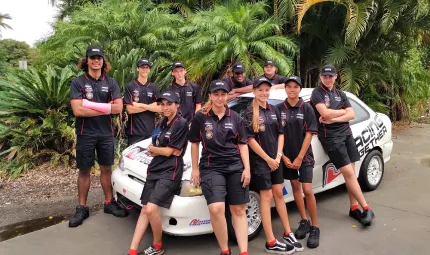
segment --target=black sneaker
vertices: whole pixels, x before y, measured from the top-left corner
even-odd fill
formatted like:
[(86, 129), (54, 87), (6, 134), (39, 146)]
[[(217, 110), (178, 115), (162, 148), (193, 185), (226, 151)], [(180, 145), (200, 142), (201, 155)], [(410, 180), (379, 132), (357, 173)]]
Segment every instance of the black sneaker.
[(124, 217), (128, 216), (128, 211), (120, 206), (113, 198), (110, 203), (106, 204), (104, 204), (104, 213), (111, 214), (117, 217)]
[(88, 218), (89, 216), (89, 208), (82, 205), (78, 205), (76, 208), (76, 212), (74, 216), (69, 220), (69, 227), (76, 227), (82, 224), (84, 220)]
[(143, 255), (159, 255), (164, 254), (164, 249), (162, 248), (161, 247), (158, 251), (152, 244), (150, 247), (145, 250), (144, 251)]
[(311, 226), (310, 228), (310, 232), (309, 237), (307, 241), (307, 247), (310, 248), (317, 248), (319, 245), (320, 233), (320, 229), (317, 227)]
[(229, 253), (220, 253), (220, 255), (232, 255), (232, 252), (230, 248), (229, 249)]
[(351, 211), (351, 208), (349, 211), (349, 216), (354, 219), (361, 223), (362, 217), (362, 212), (358, 209)]
[(298, 242), (293, 233), (290, 233), (287, 237), (284, 233), (284, 237), (283, 238), (286, 243), (295, 247), (295, 251), (303, 251), (304, 249), (304, 248), (301, 243)]
[(266, 241), (265, 248), (265, 249), (267, 253), (282, 254), (291, 254), (295, 252), (295, 248), (294, 246), (283, 243), (276, 240), (275, 244), (273, 246), (269, 246)]
[(375, 215), (372, 210), (364, 210), (362, 214), (361, 221), (359, 222), (365, 226), (370, 226), (372, 221), (375, 217)]
[(295, 233), (295, 237), (300, 240), (305, 238), (307, 233), (309, 233), (310, 229), (310, 221), (308, 220), (303, 220), (303, 219), (299, 222), (299, 226)]

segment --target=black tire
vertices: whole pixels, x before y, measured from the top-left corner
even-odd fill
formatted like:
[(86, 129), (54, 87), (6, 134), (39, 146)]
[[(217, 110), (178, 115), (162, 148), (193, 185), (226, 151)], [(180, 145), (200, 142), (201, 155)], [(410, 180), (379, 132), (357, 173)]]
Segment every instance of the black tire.
[[(382, 154), (377, 150), (372, 150), (364, 159), (360, 169), (359, 176), (359, 181), (361, 186), (363, 190), (368, 191), (372, 191), (376, 189), (380, 184), (383, 178), (385, 165)], [(369, 175), (369, 170), (368, 172), (369, 167), (373, 167), (369, 164), (377, 164), (378, 170), (373, 170), (373, 176)]]
[[(250, 217), (254, 217), (254, 222), (259, 225), (255, 227), (254, 228), (248, 228), (248, 241), (250, 241), (254, 239), (259, 233), (262, 230), (263, 226), (261, 219), (259, 208), (260, 204), (260, 197), (258, 192), (252, 191), (250, 189), (249, 193), (250, 199), (250, 203), (247, 204), (247, 208), (246, 210), (247, 214), (248, 224), (250, 224)], [(225, 212), (226, 218), (228, 231), (228, 235), (229, 239), (235, 243), (237, 243), (234, 228), (232, 223), (232, 219), (230, 209), (228, 204), (226, 201), (226, 205)], [(257, 200), (258, 202), (257, 206), (253, 203), (251, 202), (256, 202)], [(250, 206), (255, 206), (251, 209)], [(254, 231), (250, 232), (252, 230), (251, 229)], [(249, 214), (252, 213), (252, 215)]]

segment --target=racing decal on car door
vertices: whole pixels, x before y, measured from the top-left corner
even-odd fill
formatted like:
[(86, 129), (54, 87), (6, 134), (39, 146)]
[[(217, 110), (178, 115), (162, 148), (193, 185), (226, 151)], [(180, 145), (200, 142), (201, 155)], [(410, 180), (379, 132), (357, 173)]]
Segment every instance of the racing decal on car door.
[(333, 163), (329, 161), (322, 166), (323, 172), (323, 184), (322, 186), (323, 188), (337, 178), (341, 173), (339, 169), (337, 169)]
[(360, 157), (362, 157), (367, 154), (370, 150), (376, 146), (377, 146), (378, 142), (384, 137), (387, 132), (387, 128), (381, 118), (377, 115), (375, 117), (361, 133), (360, 135), (354, 138), (355, 140), (356, 145), (360, 155)]

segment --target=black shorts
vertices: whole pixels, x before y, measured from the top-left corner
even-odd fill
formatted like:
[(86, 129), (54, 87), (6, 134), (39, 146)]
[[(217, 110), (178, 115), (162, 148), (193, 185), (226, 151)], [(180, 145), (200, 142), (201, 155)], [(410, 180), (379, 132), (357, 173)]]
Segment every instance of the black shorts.
[(180, 182), (166, 179), (150, 180), (147, 179), (143, 190), (140, 198), (142, 205), (146, 205), (149, 202), (157, 205), (164, 208), (169, 209), (173, 200), (174, 195), (179, 191), (180, 186)]
[(277, 170), (273, 171), (268, 171), (264, 173), (260, 174), (253, 174), (251, 178), (251, 186), (256, 188), (258, 191), (263, 190), (270, 190), (272, 187), (272, 185), (281, 184), (283, 184), (284, 180), (283, 172), (281, 167), (280, 166)]
[(128, 143), (127, 147), (128, 147), (134, 144), (147, 139), (151, 137), (150, 135), (148, 136), (142, 136), (132, 135), (127, 137)]
[(283, 175), (284, 173), (284, 178), (290, 180), (295, 180), (300, 179), (298, 180), (302, 183), (312, 183), (313, 177), (313, 166), (306, 166), (302, 165), (298, 170), (289, 168), (284, 165), (283, 168), (284, 168)]
[(356, 146), (355, 140), (351, 134), (336, 142), (335, 146), (324, 146), (328, 148), (324, 148), (330, 160), (335, 166), (335, 167), (339, 169), (351, 163), (351, 162), (355, 162), (360, 160), (360, 155)]
[(203, 194), (206, 200), (208, 205), (213, 203), (220, 202), (226, 202), (226, 198), (230, 205), (238, 205), (245, 204), (249, 202), (249, 186), (243, 188), (241, 180), (242, 172), (236, 171), (229, 173), (224, 173), (221, 171), (212, 170), (208, 172), (201, 175), (201, 185)]
[(77, 168), (80, 170), (88, 170), (94, 166), (95, 156), (95, 151), (97, 154), (97, 161), (99, 165), (108, 166), (113, 165), (114, 161), (114, 137), (108, 136), (99, 137), (78, 135), (77, 138), (76, 152), (76, 156)]

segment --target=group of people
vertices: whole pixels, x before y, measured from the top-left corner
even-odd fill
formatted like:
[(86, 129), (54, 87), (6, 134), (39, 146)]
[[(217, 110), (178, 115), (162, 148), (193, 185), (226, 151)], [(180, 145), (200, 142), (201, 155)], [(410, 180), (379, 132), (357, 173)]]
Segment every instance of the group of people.
[[(260, 212), (266, 240), (265, 249), (267, 253), (288, 254), (305, 249), (297, 239), (305, 239), (308, 233), (307, 246), (313, 248), (319, 247), (320, 231), (318, 226), (316, 202), (312, 187), (314, 161), (311, 145), (312, 136), (316, 134), (332, 162), (344, 176), (350, 199), (349, 215), (365, 226), (369, 226), (375, 216), (364, 198), (354, 172), (354, 162), (361, 160), (348, 123), (354, 118), (354, 112), (344, 92), (334, 87), (337, 76), (335, 67), (327, 65), (322, 68), (320, 75), (321, 85), (313, 91), (310, 103), (306, 103), (299, 96), (303, 84), (298, 76), (284, 77), (278, 74), (275, 62), (267, 60), (264, 67), (265, 74), (252, 81), (247, 79), (243, 63), (236, 63), (232, 66), (233, 76), (224, 79), (212, 81), (209, 88), (209, 97), (204, 106), (199, 86), (185, 79), (186, 69), (182, 62), (173, 62), (172, 70), (173, 83), (161, 94), (157, 85), (148, 80), (152, 64), (147, 58), (137, 61), (138, 78), (125, 86), (124, 99), (116, 81), (106, 75), (106, 63), (102, 48), (90, 45), (80, 67), (85, 73), (72, 81), (70, 93), (72, 110), (76, 118), (76, 132), (77, 136), (76, 159), (79, 171), (78, 182), (79, 204), (73, 217), (69, 222), (70, 227), (77, 227), (90, 215), (86, 203), (90, 182), (90, 170), (94, 165), (96, 152), (101, 171), (101, 182), (105, 195), (104, 212), (119, 217), (127, 217), (127, 211), (114, 200), (111, 185), (111, 168), (114, 158), (114, 130), (111, 115), (120, 113), (125, 105), (128, 116), (126, 132), (129, 145), (152, 137), (152, 143), (146, 150), (153, 158), (147, 169), (147, 179), (141, 195), (142, 208), (128, 253), (135, 255), (149, 225), (153, 233), (153, 244), (143, 252), (147, 255), (163, 254), (161, 218), (158, 213), (160, 207), (169, 208), (180, 185), (183, 171), (183, 156), (190, 141), (192, 160), (191, 184), (200, 187), (207, 202), (212, 226), (222, 255), (233, 254), (228, 246), (227, 225), (225, 214), (225, 204), (229, 205), (236, 237), (241, 255), (248, 255), (248, 228), (245, 205), (249, 202), (249, 185), (260, 193)], [(294, 197), (301, 217), (297, 230), (293, 233), (290, 225), (282, 191), (284, 179), (290, 179)], [(254, 92), (254, 98), (249, 106), (243, 119), (227, 105), (228, 100), (248, 92)], [(270, 209), (273, 198), (284, 230), (283, 242), (279, 241), (273, 233)], [(283, 103), (274, 106), (268, 103), (269, 95), (276, 89), (285, 89), (287, 97)], [(158, 111), (164, 116), (159, 122), (155, 122)], [(311, 217), (308, 221), (305, 207)], [(201, 156), (199, 150), (201, 143), (202, 149)]]

